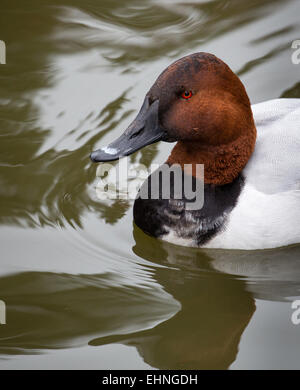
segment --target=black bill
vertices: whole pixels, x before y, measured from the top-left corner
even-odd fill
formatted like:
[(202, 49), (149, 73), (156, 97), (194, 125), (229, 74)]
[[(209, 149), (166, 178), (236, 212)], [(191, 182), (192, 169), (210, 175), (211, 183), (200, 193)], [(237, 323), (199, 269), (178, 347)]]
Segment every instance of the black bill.
[(93, 162), (103, 162), (116, 160), (122, 157), (127, 156), (146, 146), (162, 140), (164, 138), (165, 132), (159, 125), (158, 116), (159, 99), (150, 104), (148, 96), (146, 97), (140, 111), (135, 119), (121, 136), (107, 146), (92, 152), (90, 157)]

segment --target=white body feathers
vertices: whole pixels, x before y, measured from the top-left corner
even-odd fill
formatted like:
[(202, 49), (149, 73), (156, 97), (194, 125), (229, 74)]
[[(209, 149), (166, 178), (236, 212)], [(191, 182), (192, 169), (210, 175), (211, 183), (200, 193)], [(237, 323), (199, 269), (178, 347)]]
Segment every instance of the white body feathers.
[(240, 195), (236, 206), (230, 213), (222, 231), (218, 234), (205, 246), (210, 248), (245, 249), (260, 249), (284, 246), (300, 242), (300, 99), (277, 99), (253, 105), (252, 108), (257, 129), (257, 140), (255, 150), (243, 172), (245, 179), (245, 185)]

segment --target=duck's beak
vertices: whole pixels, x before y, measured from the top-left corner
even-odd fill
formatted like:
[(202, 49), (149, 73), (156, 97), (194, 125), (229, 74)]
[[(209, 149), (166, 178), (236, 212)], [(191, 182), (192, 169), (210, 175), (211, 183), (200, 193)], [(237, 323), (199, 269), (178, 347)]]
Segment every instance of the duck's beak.
[(159, 99), (156, 100), (150, 104), (148, 96), (147, 95), (136, 118), (135, 119), (121, 136), (107, 146), (97, 150), (91, 153), (90, 157), (93, 162), (103, 162), (116, 160), (122, 157), (127, 156), (146, 146), (156, 142), (162, 140), (166, 132), (159, 126), (158, 115)]

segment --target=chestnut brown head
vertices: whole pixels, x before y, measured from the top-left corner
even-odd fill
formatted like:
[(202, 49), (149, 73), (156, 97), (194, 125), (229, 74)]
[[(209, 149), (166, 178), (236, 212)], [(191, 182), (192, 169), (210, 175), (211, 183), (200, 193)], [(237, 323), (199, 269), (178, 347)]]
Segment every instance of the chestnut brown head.
[(211, 54), (205, 53), (196, 53), (180, 59), (168, 67), (158, 78), (146, 96), (153, 102), (159, 99), (159, 123), (165, 130), (170, 139), (185, 141), (199, 141), (204, 144), (215, 145), (231, 142), (241, 135), (252, 121), (252, 114), (249, 100), (244, 87), (240, 80), (223, 61)]
[[(218, 172), (211, 175), (224, 176), (225, 183), (234, 178), (247, 162), (254, 148), (256, 132), (249, 99), (242, 83), (226, 64), (212, 54), (204, 53), (195, 53), (179, 59), (164, 70), (146, 95), (143, 105), (136, 118), (122, 135), (108, 146), (92, 153), (91, 158), (94, 162), (115, 160), (123, 156), (128, 155), (149, 144), (162, 140), (169, 142), (179, 141), (171, 155), (170, 163), (205, 163), (208, 167), (208, 172), (213, 167)], [(236, 161), (233, 173), (229, 174), (229, 160)], [(223, 165), (223, 172), (219, 172), (219, 164)], [(221, 155), (222, 163), (218, 163), (218, 159)], [(213, 177), (210, 182), (214, 183)]]

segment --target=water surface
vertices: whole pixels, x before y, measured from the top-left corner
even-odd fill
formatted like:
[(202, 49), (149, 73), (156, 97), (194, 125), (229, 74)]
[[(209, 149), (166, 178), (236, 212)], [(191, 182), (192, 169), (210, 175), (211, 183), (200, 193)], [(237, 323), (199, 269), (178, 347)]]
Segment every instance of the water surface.
[[(282, 96), (300, 98), (300, 67), (291, 63), (291, 41), (300, 38), (299, 2), (290, 0), (216, 0), (212, 1), (130, 0), (16, 1), (0, 0), (0, 37), (7, 45), (7, 65), (0, 65), (0, 299), (6, 302), (8, 324), (0, 326), (0, 368), (78, 368), (82, 369), (165, 368), (299, 368), (300, 328), (291, 322), (291, 301), (300, 296), (300, 246), (254, 252), (188, 249), (164, 243), (142, 234), (132, 223), (132, 202), (124, 200), (99, 200), (96, 193), (96, 166), (90, 163), (89, 152), (113, 140), (133, 119), (146, 93), (158, 75), (170, 62), (192, 52), (208, 51), (223, 59), (241, 78), (253, 103)], [(146, 148), (131, 157), (131, 161), (148, 165), (165, 161), (173, 145), (160, 143)]]

